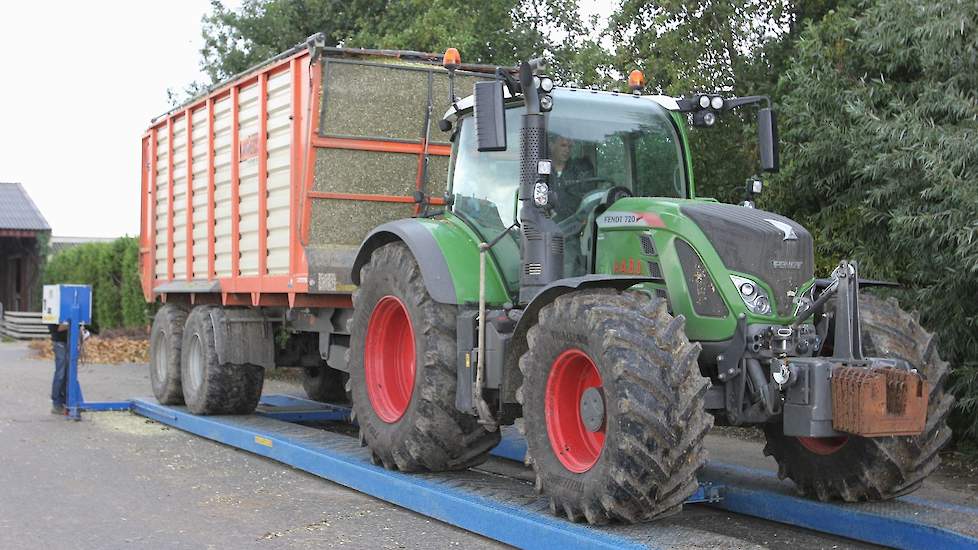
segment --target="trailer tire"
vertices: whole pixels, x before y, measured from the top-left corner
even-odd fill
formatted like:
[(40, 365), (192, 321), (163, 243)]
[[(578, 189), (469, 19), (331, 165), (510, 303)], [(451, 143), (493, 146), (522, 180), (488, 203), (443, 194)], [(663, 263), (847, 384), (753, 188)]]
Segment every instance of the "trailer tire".
[(250, 414), (254, 411), (260, 399), (264, 377), (264, 368), (258, 365), (219, 363), (213, 325), (209, 311), (218, 306), (198, 306), (193, 309), (188, 317), (183, 333), (182, 354), (182, 375), (184, 400), (191, 413), (200, 415), (221, 414)]
[(361, 270), (361, 284), (353, 296), (354, 312), (350, 324), (351, 344), (347, 355), (354, 416), (358, 423), (361, 442), (370, 448), (374, 461), (389, 469), (405, 471), (441, 471), (465, 469), (483, 462), (499, 440), (499, 432), (488, 432), (475, 418), (456, 410), (456, 307), (435, 302), (426, 289), (418, 263), (404, 243), (394, 242), (377, 248)]
[(149, 358), (150, 379), (154, 395), (159, 403), (165, 405), (180, 405), (184, 403), (181, 381), (181, 352), (184, 327), (188, 313), (183, 307), (172, 304), (165, 304), (156, 313), (151, 330)]
[(341, 371), (329, 367), (325, 365), (317, 367), (303, 367), (303, 378), (302, 382), (303, 388), (308, 398), (315, 401), (330, 403), (344, 402), (348, 401), (348, 395), (345, 388), (349, 375)]
[(925, 429), (920, 435), (870, 438), (855, 436), (801, 440), (797, 438), (783, 435), (780, 424), (765, 424), (766, 443), (764, 454), (775, 458), (779, 465), (779, 477), (792, 479), (801, 494), (824, 501), (841, 500), (849, 502), (886, 500), (914, 491), (940, 463), (939, 451), (950, 439), (952, 433), (945, 422), (955, 400), (943, 391), (948, 372), (948, 364), (941, 360), (936, 349), (934, 336), (923, 329), (915, 316), (901, 309), (895, 299), (884, 300), (868, 294), (859, 294), (859, 309), (865, 356), (873, 357), (898, 357), (907, 361), (922, 374), (931, 385)]
[[(705, 412), (705, 395), (710, 382), (700, 374), (697, 362), (700, 346), (689, 342), (684, 332), (684, 318), (669, 315), (666, 302), (642, 292), (621, 292), (611, 289), (571, 291), (541, 309), (538, 321), (528, 332), (528, 350), (519, 361), (524, 383), (516, 393), (525, 415), (519, 424), (528, 444), (528, 459), (536, 473), (536, 490), (549, 496), (552, 511), (571, 520), (601, 525), (613, 520), (634, 523), (675, 514), (698, 487), (696, 474), (708, 457), (702, 441), (712, 425), (712, 417)], [(582, 414), (589, 390), (597, 386), (603, 404), (597, 417)]]

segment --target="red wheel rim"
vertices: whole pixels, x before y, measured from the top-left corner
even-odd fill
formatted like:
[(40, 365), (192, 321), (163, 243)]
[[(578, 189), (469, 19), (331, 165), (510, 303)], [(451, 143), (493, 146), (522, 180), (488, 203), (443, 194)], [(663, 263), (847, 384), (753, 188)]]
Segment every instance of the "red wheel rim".
[(586, 429), (580, 410), (582, 394), (589, 388), (602, 386), (602, 379), (592, 359), (580, 349), (569, 349), (560, 354), (552, 364), (545, 389), (545, 417), (548, 436), (552, 448), (559, 461), (571, 472), (580, 473), (588, 471), (598, 461), (605, 441), (606, 423), (598, 431), (592, 432)]
[(839, 436), (837, 437), (797, 437), (799, 443), (806, 449), (816, 454), (823, 455), (829, 455), (835, 453), (845, 445), (848, 440), (848, 436)]
[(364, 366), (368, 397), (373, 409), (381, 420), (388, 423), (394, 423), (402, 417), (411, 400), (415, 378), (415, 349), (413, 328), (406, 308), (401, 300), (393, 296), (385, 296), (377, 304), (371, 315), (368, 325), (365, 344)]

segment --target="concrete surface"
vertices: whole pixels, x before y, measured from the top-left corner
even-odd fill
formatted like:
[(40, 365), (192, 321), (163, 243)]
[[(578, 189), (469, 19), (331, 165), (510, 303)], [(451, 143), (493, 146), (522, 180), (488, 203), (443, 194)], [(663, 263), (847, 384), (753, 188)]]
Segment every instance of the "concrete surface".
[[(0, 548), (245, 548), (496, 548), (499, 544), (266, 459), (196, 437), (128, 413), (89, 413), (80, 424), (49, 414), (50, 381), (53, 364), (30, 359), (25, 344), (0, 344)], [(679, 515), (662, 521), (690, 533), (680, 548), (868, 548), (842, 539), (692, 505)], [(80, 376), (87, 401), (113, 400), (152, 395), (146, 365), (82, 365)], [(761, 455), (759, 442), (713, 435), (707, 437), (712, 457), (760, 468), (773, 468), (773, 462)], [(302, 395), (301, 388), (285, 380), (268, 380), (264, 392)], [(974, 493), (949, 491), (955, 502), (974, 504)], [(938, 485), (938, 492), (926, 496), (949, 493)]]

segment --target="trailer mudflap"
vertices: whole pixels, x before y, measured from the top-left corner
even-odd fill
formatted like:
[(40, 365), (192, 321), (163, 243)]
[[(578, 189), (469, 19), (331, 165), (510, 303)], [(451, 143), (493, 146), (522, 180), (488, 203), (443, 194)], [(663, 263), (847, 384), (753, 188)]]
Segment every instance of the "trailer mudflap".
[(924, 430), (928, 405), (929, 385), (917, 373), (895, 368), (838, 367), (832, 371), (832, 425), (835, 430), (866, 437), (919, 435)]

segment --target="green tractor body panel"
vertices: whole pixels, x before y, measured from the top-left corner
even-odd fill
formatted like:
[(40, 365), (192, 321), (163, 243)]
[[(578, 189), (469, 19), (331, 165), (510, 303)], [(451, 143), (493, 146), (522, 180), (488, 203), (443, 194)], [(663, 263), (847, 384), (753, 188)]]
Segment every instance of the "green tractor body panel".
[[(455, 288), (457, 304), (470, 304), (477, 303), (479, 298), (479, 245), (481, 241), (472, 230), (459, 218), (448, 213), (444, 217), (436, 219), (424, 218), (417, 218), (412, 221), (422, 225), (432, 234), (446, 262)], [(506, 268), (500, 269), (491, 254), (486, 261), (486, 302), (493, 306), (501, 306), (510, 300), (506, 279), (501, 274)], [(515, 260), (508, 261), (504, 266), (519, 268), (518, 256)]]
[[(717, 208), (744, 208), (699, 200), (633, 197), (619, 200), (597, 218), (598, 230), (595, 267), (596, 273), (661, 276), (666, 285), (650, 284), (648, 289), (667, 297), (673, 314), (686, 316), (686, 332), (692, 341), (722, 341), (733, 337), (738, 316), (745, 315), (748, 324), (790, 324), (796, 309), (787, 293), (779, 294), (766, 278), (750, 269), (741, 270), (728, 268), (713, 242), (695, 221), (683, 212), (683, 206), (707, 204)], [(748, 309), (730, 275), (749, 279), (772, 301), (770, 314), (762, 315)], [(811, 263), (802, 258), (790, 273), (796, 282), (789, 290), (795, 295), (803, 295), (814, 283)], [(769, 216), (774, 220), (781, 221), (776, 215), (746, 208), (755, 216)], [(755, 246), (754, 242), (745, 242), (741, 246)]]

